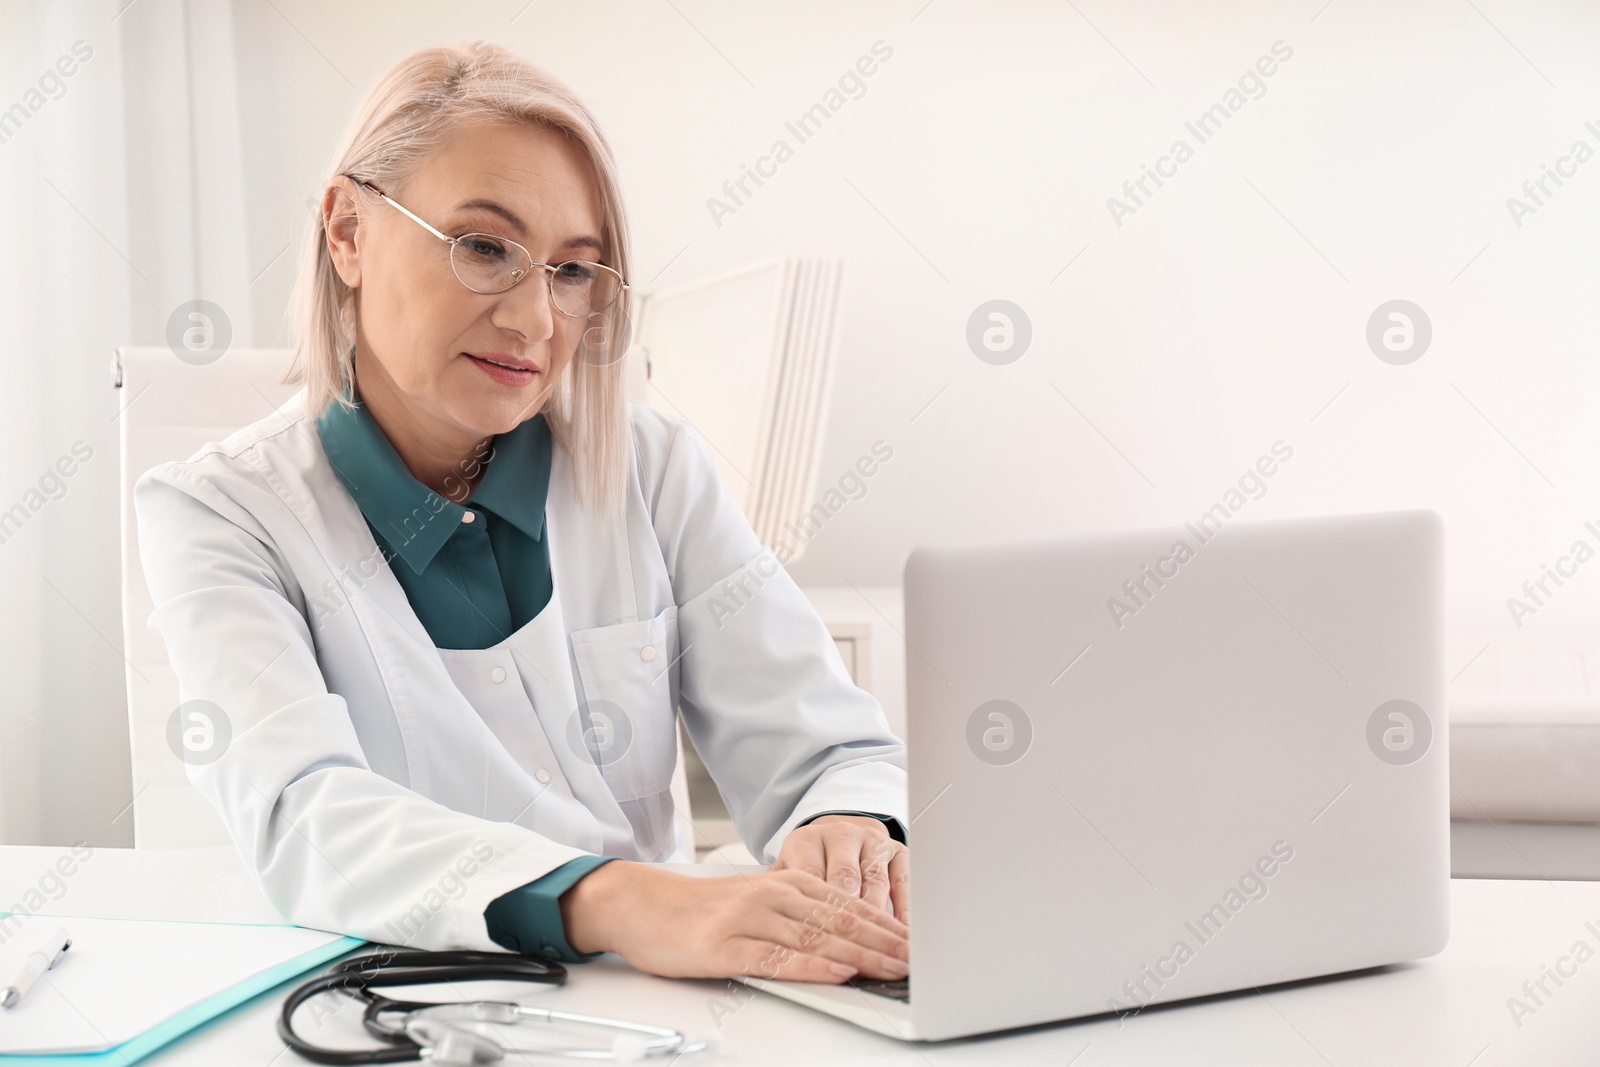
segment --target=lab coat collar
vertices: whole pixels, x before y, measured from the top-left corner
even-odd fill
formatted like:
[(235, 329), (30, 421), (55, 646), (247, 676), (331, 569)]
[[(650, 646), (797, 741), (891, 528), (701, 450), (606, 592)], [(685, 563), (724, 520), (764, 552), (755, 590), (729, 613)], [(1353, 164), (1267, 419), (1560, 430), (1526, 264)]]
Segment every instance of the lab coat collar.
[[(360, 397), (353, 383), (343, 394), (356, 405), (352, 411), (332, 402), (315, 422), (330, 463), (368, 521), (415, 573), (422, 574), (445, 542), (460, 528), (465, 506), (442, 497), (413, 476)], [(552, 452), (551, 434), (542, 412), (494, 438), (490, 463), (469, 499), (473, 505), (493, 511), (536, 541), (543, 537)]]

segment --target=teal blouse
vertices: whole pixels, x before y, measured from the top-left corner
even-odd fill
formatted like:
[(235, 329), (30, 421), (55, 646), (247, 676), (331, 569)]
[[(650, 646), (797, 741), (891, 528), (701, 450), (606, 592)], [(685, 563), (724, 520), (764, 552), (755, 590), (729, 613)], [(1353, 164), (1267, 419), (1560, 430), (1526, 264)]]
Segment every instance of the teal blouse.
[[(492, 450), (478, 461), (487, 467), (464, 505), (446, 499), (415, 478), (360, 399), (359, 389), (344, 394), (357, 404), (353, 411), (333, 402), (315, 423), (330, 463), (360, 509), (380, 549), (435, 646), (447, 649), (482, 649), (500, 643), (535, 617), (548, 603), (553, 585), (544, 518), (553, 450), (551, 433), (542, 412), (492, 439)], [(558, 898), (591, 871), (616, 857), (582, 856), (492, 901), (484, 913), (489, 936), (509, 951), (580, 963), (600, 954), (575, 952), (565, 938)], [(806, 823), (825, 814), (867, 815), (884, 821), (893, 839), (907, 841), (899, 820), (872, 812), (821, 812)]]
[[(448, 649), (483, 649), (504, 641), (533, 618), (548, 604), (552, 587), (548, 544), (544, 536), (545, 505), (553, 451), (550, 431), (543, 412), (492, 439), (492, 448), (476, 461), (487, 468), (464, 505), (441, 496), (413, 476), (357, 394), (355, 411), (333, 403), (316, 422), (329, 460), (360, 509), (418, 617), (437, 647)], [(463, 470), (459, 480), (464, 483), (473, 470)]]

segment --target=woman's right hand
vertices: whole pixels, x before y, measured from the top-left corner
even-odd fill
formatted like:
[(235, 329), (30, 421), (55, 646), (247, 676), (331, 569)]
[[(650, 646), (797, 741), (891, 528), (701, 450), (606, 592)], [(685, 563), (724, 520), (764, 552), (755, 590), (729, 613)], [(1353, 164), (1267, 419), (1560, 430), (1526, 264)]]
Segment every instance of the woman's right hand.
[(908, 975), (908, 926), (881, 908), (847, 895), (815, 875), (789, 869), (721, 877), (699, 877), (674, 873), (640, 863), (614, 859), (590, 872), (561, 897), (560, 904), (567, 942), (578, 952), (615, 951), (640, 970), (667, 977), (727, 978), (746, 974), (762, 978), (839, 983), (857, 974), (872, 979), (900, 979)]

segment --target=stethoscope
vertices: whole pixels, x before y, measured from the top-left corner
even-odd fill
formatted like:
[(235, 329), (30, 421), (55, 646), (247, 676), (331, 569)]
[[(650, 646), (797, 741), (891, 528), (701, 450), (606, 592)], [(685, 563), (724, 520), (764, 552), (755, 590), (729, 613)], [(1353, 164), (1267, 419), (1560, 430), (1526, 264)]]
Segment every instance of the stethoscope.
[[(502, 1001), (428, 1002), (396, 1000), (374, 992), (375, 988), (443, 982), (493, 980), (564, 984), (568, 973), (560, 964), (507, 953), (468, 951), (385, 951), (345, 959), (328, 973), (299, 985), (285, 1000), (278, 1022), (279, 1034), (291, 1050), (316, 1063), (340, 1065), (369, 1064), (424, 1060), (439, 1067), (464, 1067), (498, 1061), (510, 1053), (572, 1060), (628, 1062), (689, 1055), (713, 1048), (711, 1039), (690, 1043), (680, 1031), (652, 1025), (534, 1007)], [(368, 1032), (385, 1042), (385, 1047), (360, 1050), (327, 1049), (310, 1044), (293, 1029), (293, 1017), (297, 1009), (313, 996), (335, 988), (367, 1003), (362, 1022)], [(610, 1048), (520, 1048), (507, 1046), (471, 1028), (473, 1024), (515, 1024), (525, 1022), (570, 1024), (616, 1031)]]

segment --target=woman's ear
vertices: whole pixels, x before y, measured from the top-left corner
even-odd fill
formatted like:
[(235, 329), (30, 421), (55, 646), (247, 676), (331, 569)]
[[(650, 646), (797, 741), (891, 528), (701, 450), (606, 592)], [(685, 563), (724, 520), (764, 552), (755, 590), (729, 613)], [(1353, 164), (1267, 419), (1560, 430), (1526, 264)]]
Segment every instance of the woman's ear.
[(361, 274), (358, 238), (360, 234), (360, 217), (353, 195), (353, 187), (346, 179), (333, 182), (325, 189), (322, 204), (325, 235), (333, 265), (344, 283), (352, 289), (359, 288)]

